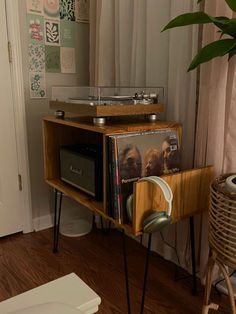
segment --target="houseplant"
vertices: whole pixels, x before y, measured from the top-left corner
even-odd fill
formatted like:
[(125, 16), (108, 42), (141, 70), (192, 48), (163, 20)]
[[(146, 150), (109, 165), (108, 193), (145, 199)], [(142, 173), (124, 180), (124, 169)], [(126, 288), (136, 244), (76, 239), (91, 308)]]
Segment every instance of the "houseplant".
[[(194, 58), (189, 66), (188, 71), (195, 69), (200, 64), (208, 61), (216, 57), (221, 56), (228, 54), (228, 59), (232, 58), (236, 53), (236, 18), (230, 18), (223, 16), (214, 17), (202, 11), (198, 11), (200, 12), (188, 13), (180, 15), (173, 19), (166, 25), (162, 31), (173, 28), (183, 26), (196, 24), (200, 24), (213, 23), (219, 30), (219, 39), (209, 44), (202, 48)], [(236, 0), (225, 0), (228, 5), (232, 10), (234, 12), (236, 12)], [(198, 3), (202, 2), (204, 0), (198, 0)]]

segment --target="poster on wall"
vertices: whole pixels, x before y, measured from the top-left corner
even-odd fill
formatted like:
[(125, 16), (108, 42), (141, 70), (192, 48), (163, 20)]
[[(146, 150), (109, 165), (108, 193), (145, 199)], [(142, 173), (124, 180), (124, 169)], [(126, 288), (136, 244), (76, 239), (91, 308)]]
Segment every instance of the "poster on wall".
[(43, 17), (39, 15), (29, 14), (27, 16), (28, 38), (28, 42), (34, 44), (36, 44), (43, 43), (44, 37), (44, 27), (43, 23), (44, 21)]
[(75, 18), (76, 22), (81, 22), (88, 23), (89, 21), (89, 0), (75, 0)]
[(63, 47), (75, 47), (75, 23), (70, 21), (65, 20), (61, 20), (60, 27), (61, 45)]
[(75, 21), (75, 0), (60, 0), (60, 19), (65, 20)]
[(27, 13), (32, 14), (42, 14), (43, 12), (43, 0), (26, 0), (27, 12)]
[(41, 44), (31, 44), (31, 42), (28, 46), (29, 67), (29, 71), (32, 72), (44, 72), (45, 70), (45, 46)]
[[(76, 50), (76, 25), (75, 21), (85, 22), (88, 21), (89, 0), (25, 0), (27, 10), (27, 14), (28, 52), (28, 68), (29, 76), (30, 98), (46, 98), (46, 88), (45, 73), (76, 73)], [(74, 11), (76, 7), (77, 12)]]
[(30, 98), (45, 98), (46, 96), (46, 90), (45, 77), (45, 73), (43, 72), (29, 72), (29, 76), (30, 92)]
[(43, 5), (44, 14), (45, 18), (55, 19), (59, 19), (60, 18), (59, 5), (59, 0), (44, 0), (44, 7)]
[(45, 56), (46, 54), (45, 60), (46, 64), (45, 65), (46, 72), (55, 73), (59, 73), (61, 72), (60, 59), (60, 47), (52, 46), (46, 46), (45, 49)]
[(60, 46), (60, 24), (58, 21), (45, 19), (44, 22), (45, 41), (45, 45)]
[(61, 72), (64, 73), (76, 73), (75, 56), (75, 50), (74, 48), (64, 47), (59, 48), (61, 49), (60, 56), (61, 54)]

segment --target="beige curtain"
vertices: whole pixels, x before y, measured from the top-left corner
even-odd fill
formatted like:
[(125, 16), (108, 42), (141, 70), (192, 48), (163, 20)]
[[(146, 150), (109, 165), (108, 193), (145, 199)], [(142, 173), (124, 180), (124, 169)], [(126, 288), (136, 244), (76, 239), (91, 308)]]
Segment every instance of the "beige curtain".
[[(236, 172), (236, 130), (235, 126), (236, 120), (236, 70), (235, 72), (236, 59), (234, 56), (228, 64), (227, 57), (217, 58), (208, 63), (201, 65), (200, 80), (199, 100), (197, 124), (195, 156), (195, 166), (213, 165), (215, 170), (215, 175), (231, 172)], [(204, 215), (201, 219), (201, 234), (200, 241), (201, 245), (200, 268), (201, 277), (203, 278), (205, 268), (208, 257), (208, 244), (207, 215)], [(224, 16), (233, 17), (232, 12), (225, 2), (221, 0), (209, 0), (205, 2), (205, 12), (215, 16)], [(219, 35), (215, 26), (209, 25), (204, 25), (203, 32), (203, 45), (213, 41), (219, 39)]]
[[(191, 169), (193, 166), (193, 159), (195, 128), (196, 94), (196, 85), (197, 75), (196, 71), (187, 73), (187, 69), (192, 59), (197, 52), (198, 40), (198, 27), (188, 27), (172, 29), (168, 33), (169, 37), (168, 68), (168, 81), (166, 111), (166, 120), (181, 122), (183, 127), (182, 142), (182, 169)], [(153, 244), (154, 249), (163, 255), (167, 259), (174, 261), (191, 272), (191, 254), (189, 224), (189, 218), (167, 227), (162, 232), (166, 241), (176, 248), (177, 253), (167, 245), (163, 245), (163, 240), (158, 232), (152, 237), (156, 240)], [(188, 12), (193, 12), (198, 10), (197, 1), (193, 0), (189, 1), (181, 0), (172, 0), (170, 4), (170, 15), (169, 20), (181, 14)]]
[[(196, 90), (196, 72), (186, 73), (190, 61), (197, 52), (197, 27), (186, 27), (161, 33), (162, 28), (173, 18), (179, 14), (195, 11), (198, 9), (196, 0), (145, 0), (91, 0), (90, 13), (90, 85), (121, 85), (133, 86), (142, 85), (165, 86), (165, 119), (183, 123), (183, 168), (192, 168), (193, 162), (193, 157), (195, 122)], [(191, 260), (189, 234), (189, 220), (168, 227), (163, 230), (164, 241), (159, 232), (153, 235), (152, 248), (167, 259), (178, 262), (175, 250), (163, 242), (166, 241), (174, 247), (176, 246), (181, 266), (191, 268)], [(142, 240), (147, 243), (146, 237)]]
[(168, 21), (169, 17), (169, 12), (170, 0), (91, 0), (90, 11), (90, 85), (121, 86), (163, 86), (167, 91), (168, 69), (168, 33), (161, 33), (161, 30)]

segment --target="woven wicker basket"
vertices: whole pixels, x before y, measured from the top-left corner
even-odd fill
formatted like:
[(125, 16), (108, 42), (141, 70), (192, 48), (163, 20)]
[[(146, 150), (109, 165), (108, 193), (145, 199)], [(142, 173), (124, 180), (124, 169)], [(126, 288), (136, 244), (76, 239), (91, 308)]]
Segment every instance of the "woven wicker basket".
[(232, 314), (236, 314), (234, 296), (229, 276), (225, 267), (226, 265), (236, 270), (236, 193), (231, 193), (226, 190), (225, 185), (225, 180), (233, 174), (226, 174), (228, 175), (223, 175), (217, 178), (212, 182), (210, 190), (211, 192), (210, 198), (209, 221), (209, 234), (210, 256), (208, 260), (206, 283), (204, 301), (202, 310), (202, 314), (207, 314), (210, 309), (218, 310), (218, 305), (213, 303), (209, 303), (211, 287), (212, 270), (213, 270), (215, 264), (217, 264), (225, 279), (228, 291), (231, 309)]
[(225, 188), (225, 180), (230, 174), (224, 175), (217, 178), (212, 182), (211, 187), (210, 207), (209, 214), (209, 240), (210, 246), (213, 250), (217, 252), (217, 258), (224, 264), (236, 270), (236, 193), (229, 193)]

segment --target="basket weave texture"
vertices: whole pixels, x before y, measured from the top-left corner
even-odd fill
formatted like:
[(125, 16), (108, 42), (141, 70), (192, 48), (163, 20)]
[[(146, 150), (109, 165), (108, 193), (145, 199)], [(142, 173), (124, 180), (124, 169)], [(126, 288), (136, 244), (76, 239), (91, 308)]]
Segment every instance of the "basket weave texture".
[(232, 268), (232, 269), (236, 269), (236, 193), (229, 193), (225, 188), (225, 181), (230, 174), (226, 174), (228, 175), (223, 175), (217, 178), (212, 182), (211, 187), (210, 207), (209, 214), (209, 242), (210, 246), (217, 254), (217, 259), (221, 261), (224, 264)]

